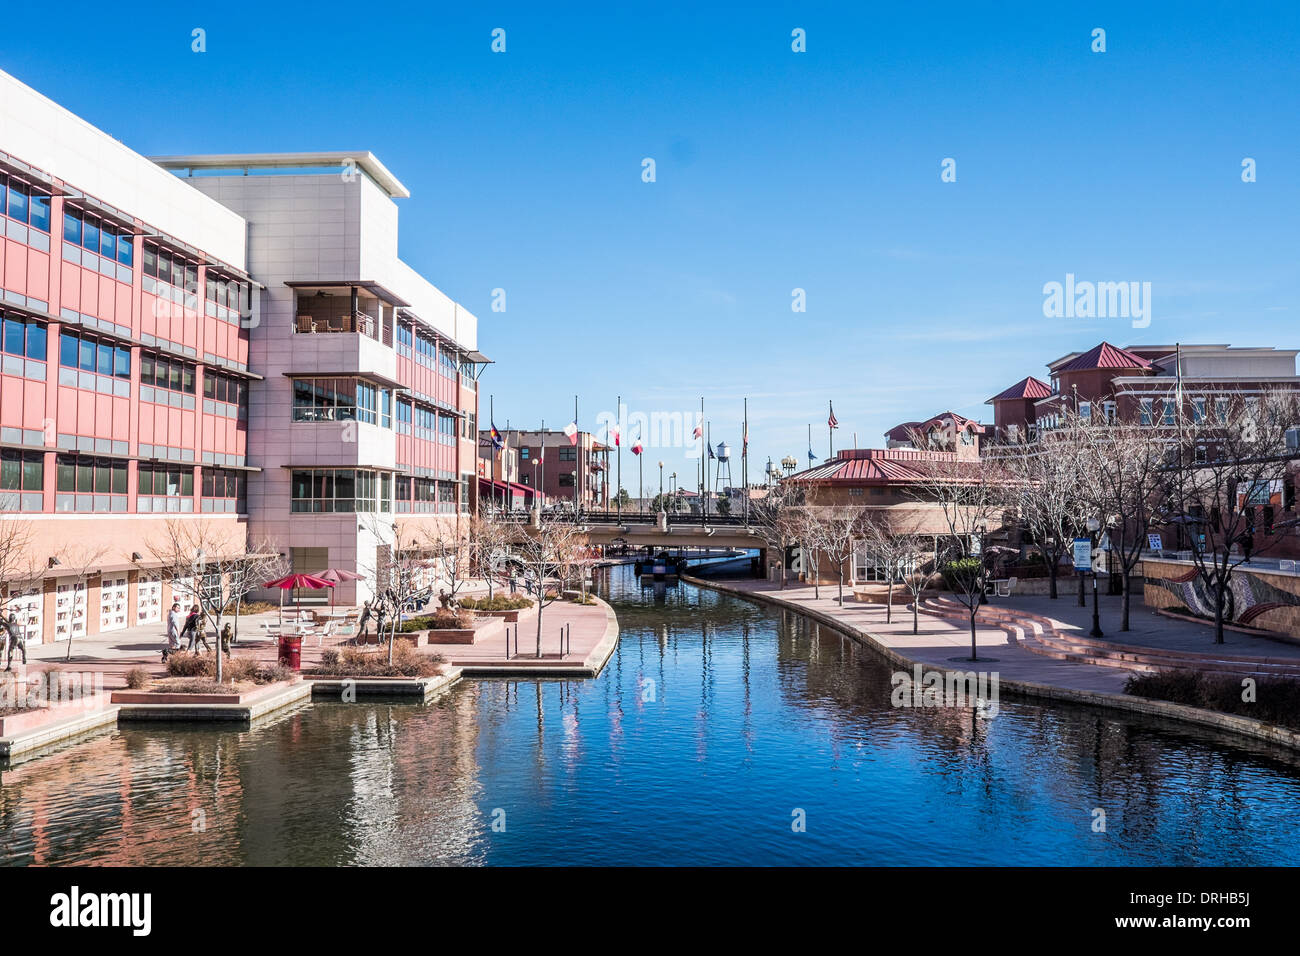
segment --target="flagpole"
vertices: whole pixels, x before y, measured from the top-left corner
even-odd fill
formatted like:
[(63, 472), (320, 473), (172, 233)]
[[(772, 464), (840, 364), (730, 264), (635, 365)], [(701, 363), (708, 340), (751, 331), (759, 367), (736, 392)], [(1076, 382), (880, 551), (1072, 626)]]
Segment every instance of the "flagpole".
[(706, 423), (705, 430), (705, 440), (708, 450), (705, 460), (706, 474), (706, 496), (704, 500), (706, 511), (709, 499), (707, 496), (711, 493), (711, 489), (707, 487), (710, 481), (709, 474), (709, 463), (712, 459), (713, 454), (713, 450), (711, 442), (711, 423)]
[[(491, 492), (491, 510), (497, 510), (497, 442), (493, 442), (491, 449), (491, 474), (489, 478), (489, 492)], [(497, 431), (497, 395), (487, 395), (487, 427), (493, 432)], [(477, 433), (473, 441), (478, 441)]]
[[(575, 507), (574, 520), (576, 525), (582, 502), (582, 482), (583, 468), (582, 453), (580, 449), (575, 456), (576, 465), (575, 474), (575, 498), (574, 503)], [(575, 394), (574, 424), (576, 429), (579, 415), (578, 404), (578, 395)], [(576, 444), (581, 445), (581, 434), (580, 429), (575, 434)]]
[(539, 434), (539, 444), (541, 455), (541, 461), (539, 483), (538, 491), (540, 495), (541, 507), (545, 508), (545, 494), (544, 490), (545, 472), (545, 424), (544, 417), (541, 421), (541, 430)]
[(747, 414), (747, 396), (743, 401), (743, 418), (742, 427), (743, 431), (742, 438), (742, 483), (744, 490), (744, 519), (747, 528), (749, 523), (749, 493), (747, 475), (747, 459), (748, 437)]
[[(699, 484), (701, 515), (701, 524), (703, 528), (705, 523), (704, 512), (704, 499), (703, 494), (707, 480), (706, 471), (706, 457), (704, 453), (703, 447), (701, 447), (699, 475)], [(702, 395), (701, 400), (701, 409), (699, 425), (701, 446), (704, 442), (704, 398)]]
[(622, 495), (621, 478), (621, 440), (622, 436), (620, 424), (621, 420), (621, 395), (618, 395), (616, 405), (616, 421), (615, 425), (616, 431), (617, 463), (617, 485), (616, 494), (618, 518), (621, 525), (621, 499)]
[(828, 459), (834, 459), (833, 446), (833, 431), (834, 427), (832, 423), (834, 419), (833, 412), (833, 403), (828, 402)]
[[(809, 453), (811, 454), (812, 450), (811, 445), (811, 425), (809, 422), (808, 427), (808, 433)], [(811, 460), (815, 461), (815, 457)]]

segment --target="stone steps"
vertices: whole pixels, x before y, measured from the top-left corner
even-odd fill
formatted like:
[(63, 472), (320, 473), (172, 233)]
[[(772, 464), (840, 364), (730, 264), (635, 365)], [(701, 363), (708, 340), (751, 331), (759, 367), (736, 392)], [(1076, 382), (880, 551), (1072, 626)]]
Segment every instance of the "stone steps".
[[(1057, 622), (1048, 617), (1027, 611), (985, 604), (977, 613), (976, 624), (1001, 629), (1019, 646), (1030, 652), (1057, 659), (1125, 669), (1139, 673), (1150, 673), (1165, 669), (1188, 669), (1221, 674), (1300, 678), (1300, 663), (1292, 659), (1260, 658), (1237, 655), (1200, 653), (1118, 644), (1081, 635), (1073, 631), (1063, 631)], [(921, 601), (920, 610), (930, 615), (965, 624), (969, 619), (968, 609), (956, 601), (940, 597), (929, 597)]]

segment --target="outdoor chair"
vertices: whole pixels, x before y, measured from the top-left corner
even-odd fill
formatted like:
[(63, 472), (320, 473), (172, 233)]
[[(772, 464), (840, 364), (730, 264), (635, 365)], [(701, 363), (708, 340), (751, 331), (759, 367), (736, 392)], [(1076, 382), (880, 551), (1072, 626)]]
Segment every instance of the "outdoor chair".
[(1007, 598), (1011, 597), (1012, 593), (1018, 582), (1018, 578), (1013, 576), (1004, 580), (994, 581), (995, 589), (995, 596)]

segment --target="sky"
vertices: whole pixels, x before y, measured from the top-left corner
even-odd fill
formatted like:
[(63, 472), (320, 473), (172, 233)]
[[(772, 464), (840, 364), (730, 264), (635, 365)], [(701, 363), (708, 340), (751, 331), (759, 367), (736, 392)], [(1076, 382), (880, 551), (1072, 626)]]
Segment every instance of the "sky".
[[(749, 397), (751, 480), (769, 457), (807, 460), (809, 423), (816, 457), (827, 455), (827, 403), (840, 421), (835, 446), (881, 447), (885, 429), (947, 409), (991, 421), (990, 396), (1063, 355), (1106, 340), (1118, 345), (1203, 342), (1300, 347), (1297, 224), (1300, 205), (1300, 3), (746, 4), (701, 11), (696, 4), (490, 4), (231, 4), (213, 7), (58, 3), (58, 31), (0, 31), (0, 67), (146, 155), (370, 149), (412, 192), (399, 202), (401, 257), (480, 318), (479, 348), (496, 361), (482, 375), (482, 425), (491, 395), (497, 427), (564, 426), (579, 395), (580, 425), (589, 429), (621, 399), (631, 412), (694, 415), (702, 398), (713, 441), (739, 446), (743, 398)], [(1075, 281), (1150, 283), (1148, 327), (1122, 316), (1045, 316), (1045, 283)], [(647, 462), (691, 475), (694, 451), (647, 447)], [(625, 454), (623, 484), (637, 495), (635, 460)], [(205, 30), (206, 52), (192, 52), (193, 29)], [(505, 52), (492, 52), (493, 30), (505, 30)], [(1244, 160), (1254, 160), (1254, 182), (1243, 182)]]

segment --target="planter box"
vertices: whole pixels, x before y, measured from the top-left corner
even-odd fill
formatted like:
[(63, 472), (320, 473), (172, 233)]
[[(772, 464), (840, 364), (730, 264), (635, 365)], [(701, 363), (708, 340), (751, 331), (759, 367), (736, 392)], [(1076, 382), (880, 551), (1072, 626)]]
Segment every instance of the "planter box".
[(241, 692), (215, 693), (211, 694), (176, 692), (156, 692), (129, 690), (112, 692), (111, 699), (113, 704), (242, 704), (284, 689), (293, 684), (298, 682), (299, 678), (262, 685)]
[(519, 609), (490, 611), (472, 610), (476, 616), (484, 617), (499, 618), (508, 623), (517, 623), (521, 613), (526, 613), (534, 609), (535, 606)]
[(474, 644), (477, 629), (472, 628), (458, 629), (437, 629), (420, 632), (423, 646), (439, 644)]
[(0, 718), (0, 737), (7, 737), (28, 732), (39, 727), (104, 709), (109, 706), (108, 695), (98, 694), (60, 702)]

